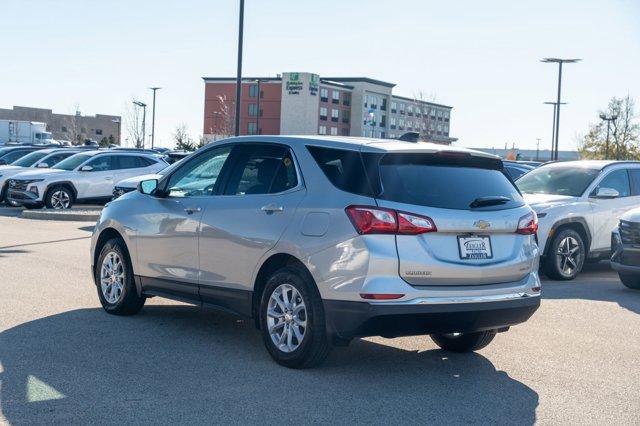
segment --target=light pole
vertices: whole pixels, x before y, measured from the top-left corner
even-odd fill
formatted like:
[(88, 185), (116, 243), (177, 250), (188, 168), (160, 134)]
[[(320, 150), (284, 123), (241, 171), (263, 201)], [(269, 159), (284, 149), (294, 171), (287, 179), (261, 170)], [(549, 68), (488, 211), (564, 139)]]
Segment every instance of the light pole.
[(536, 152), (536, 161), (540, 160), (539, 159), (539, 150), (540, 140), (542, 139), (538, 138), (537, 139), (537, 143), (536, 147), (537, 145)]
[(260, 134), (260, 128), (259, 124), (260, 120), (260, 100), (261, 94), (260, 85), (261, 81), (260, 79), (256, 79), (257, 87), (257, 105), (256, 126), (256, 130), (257, 134)]
[(145, 130), (146, 112), (146, 104), (140, 101), (133, 101), (134, 104), (138, 106), (143, 108), (142, 129), (142, 147), (144, 150), (145, 144), (145, 140), (146, 134), (145, 135), (146, 128)]
[[(544, 104), (550, 105), (554, 105), (553, 106), (552, 131), (551, 146), (550, 160), (552, 161), (557, 158), (556, 151), (556, 142), (555, 133), (556, 121), (557, 103), (555, 102), (544, 102)], [(566, 105), (565, 101), (561, 104)]]
[(555, 118), (554, 132), (555, 134), (555, 160), (558, 160), (559, 140), (560, 109), (561, 101), (561, 93), (562, 71), (562, 67), (564, 63), (575, 63), (581, 61), (581, 59), (572, 59), (550, 58), (543, 58), (540, 62), (549, 63), (558, 63), (559, 66), (557, 99), (554, 118)]
[[(618, 116), (613, 114), (608, 116), (603, 113), (599, 116), (602, 120), (607, 122), (607, 134), (605, 146), (605, 159), (608, 159), (609, 155), (609, 146), (610, 126), (611, 122), (617, 120)], [(617, 143), (616, 156), (616, 160), (619, 160), (619, 153), (620, 155), (619, 143)]]
[(156, 91), (162, 88), (160, 87), (150, 87), (149, 89), (153, 91), (153, 102), (152, 119), (152, 123), (151, 144), (151, 148), (154, 149), (155, 129), (155, 122), (156, 100)]
[(237, 59), (236, 93), (235, 118), (235, 137), (240, 135), (241, 90), (242, 70), (242, 60), (243, 38), (244, 7), (244, 0), (240, 0), (239, 21), (239, 27)]

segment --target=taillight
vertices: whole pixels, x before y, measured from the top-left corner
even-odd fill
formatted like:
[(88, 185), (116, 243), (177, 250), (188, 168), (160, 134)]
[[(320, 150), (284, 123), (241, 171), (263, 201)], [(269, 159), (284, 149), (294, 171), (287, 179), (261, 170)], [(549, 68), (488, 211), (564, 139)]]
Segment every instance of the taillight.
[(403, 298), (404, 294), (391, 294), (371, 293), (362, 293), (360, 294), (361, 298), (369, 300), (391, 300)]
[(390, 209), (376, 207), (362, 206), (350, 206), (345, 209), (348, 216), (359, 234), (390, 234), (413, 235), (437, 231), (436, 226), (432, 219), (428, 217), (405, 212), (400, 212)]
[(516, 232), (520, 234), (528, 235), (535, 234), (538, 229), (538, 219), (536, 213), (532, 211), (519, 219), (518, 226)]

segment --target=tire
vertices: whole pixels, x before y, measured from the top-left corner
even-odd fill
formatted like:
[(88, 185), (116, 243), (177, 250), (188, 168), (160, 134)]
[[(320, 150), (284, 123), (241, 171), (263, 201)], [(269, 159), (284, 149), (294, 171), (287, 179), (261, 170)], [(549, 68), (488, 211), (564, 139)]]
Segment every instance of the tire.
[(68, 186), (64, 185), (57, 185), (52, 187), (46, 192), (45, 199), (45, 206), (50, 209), (57, 209), (59, 210), (68, 209), (72, 207), (74, 200), (74, 195), (72, 190)]
[(433, 334), (430, 336), (435, 343), (442, 349), (447, 351), (463, 353), (479, 350), (487, 346), (494, 338), (496, 334), (496, 331), (490, 330), (478, 332), (453, 334)]
[(573, 280), (580, 272), (583, 268), (586, 256), (586, 252), (585, 245), (582, 238), (578, 232), (570, 228), (566, 228), (557, 232), (549, 246), (549, 250), (542, 264), (543, 270), (548, 277), (554, 280)]
[(635, 274), (619, 272), (618, 274), (620, 279), (623, 284), (624, 285), (629, 288), (632, 289), (640, 290), (640, 274)]
[[(117, 315), (134, 315), (141, 310), (145, 302), (145, 297), (138, 295), (135, 284), (132, 266), (124, 241), (118, 237), (106, 242), (101, 249), (95, 266), (94, 279), (101, 304), (107, 313)], [(113, 274), (109, 273), (109, 269), (115, 272)], [(110, 261), (115, 268), (109, 266)]]
[[(327, 356), (331, 348), (327, 332), (324, 309), (321, 297), (313, 281), (306, 272), (293, 267), (286, 267), (277, 271), (269, 278), (262, 294), (260, 306), (260, 326), (264, 343), (268, 352), (277, 363), (285, 367), (298, 369), (314, 367), (322, 363)], [(281, 339), (282, 343), (278, 345), (276, 341)]]

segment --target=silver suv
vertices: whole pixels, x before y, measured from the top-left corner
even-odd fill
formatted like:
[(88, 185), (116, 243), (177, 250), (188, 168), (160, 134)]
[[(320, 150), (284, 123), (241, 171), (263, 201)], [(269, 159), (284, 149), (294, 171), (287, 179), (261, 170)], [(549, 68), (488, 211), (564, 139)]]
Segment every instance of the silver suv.
[(125, 316), (139, 312), (148, 297), (159, 296), (216, 308), (254, 319), (270, 355), (283, 366), (299, 368), (321, 363), (332, 345), (344, 345), (354, 337), (380, 335), (387, 337), (427, 334), (443, 349), (463, 352), (484, 348), (497, 333), (528, 319), (539, 306), (538, 248), (536, 242), (537, 217), (505, 174), (499, 158), (479, 152), (436, 145), (386, 140), (330, 137), (259, 136), (226, 139), (203, 148), (159, 180), (143, 180), (137, 189), (107, 204), (92, 236), (92, 268), (98, 296), (106, 312)]

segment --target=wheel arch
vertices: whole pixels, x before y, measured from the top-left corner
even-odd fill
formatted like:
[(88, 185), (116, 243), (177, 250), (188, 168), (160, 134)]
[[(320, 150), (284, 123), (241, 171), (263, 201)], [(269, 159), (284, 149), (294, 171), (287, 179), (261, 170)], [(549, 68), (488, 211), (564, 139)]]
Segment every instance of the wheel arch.
[(311, 273), (304, 263), (296, 257), (288, 253), (277, 253), (272, 255), (263, 262), (255, 276), (252, 297), (251, 314), (255, 322), (256, 328), (260, 329), (258, 310), (263, 291), (270, 276), (277, 270), (287, 266), (296, 268), (306, 275), (308, 279), (315, 284), (316, 282)]
[(585, 245), (585, 258), (588, 256), (592, 239), (591, 233), (586, 221), (583, 217), (572, 217), (558, 220), (552, 227), (546, 242), (543, 255), (547, 256), (552, 242), (557, 232), (566, 229), (572, 229), (579, 233), (582, 238)]
[(43, 196), (43, 201), (46, 202), (46, 200), (45, 199), (50, 189), (57, 186), (65, 186), (72, 190), (74, 201), (77, 200), (77, 190), (73, 182), (69, 181), (57, 181), (59, 182), (54, 182), (47, 185), (44, 191)]

